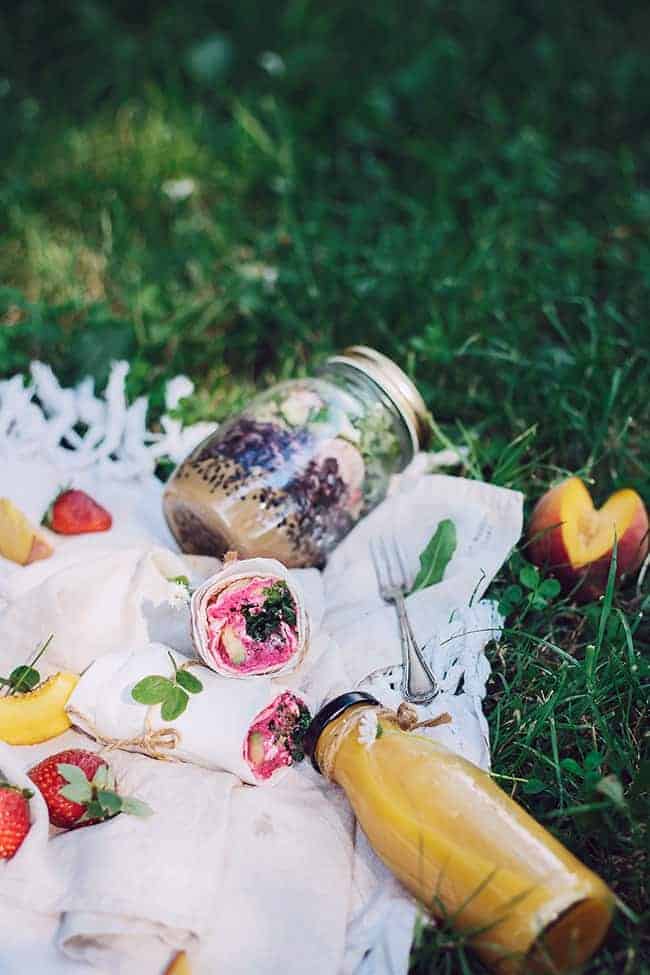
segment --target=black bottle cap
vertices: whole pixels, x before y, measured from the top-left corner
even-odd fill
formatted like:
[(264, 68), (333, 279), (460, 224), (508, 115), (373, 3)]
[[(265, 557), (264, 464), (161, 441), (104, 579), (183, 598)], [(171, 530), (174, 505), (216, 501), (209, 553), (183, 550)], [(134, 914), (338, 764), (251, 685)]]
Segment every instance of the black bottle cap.
[(303, 745), (305, 751), (311, 759), (312, 765), (319, 774), (321, 770), (316, 759), (316, 750), (318, 741), (322, 732), (329, 723), (337, 718), (350, 707), (362, 703), (380, 706), (380, 702), (370, 694), (360, 691), (351, 691), (338, 696), (330, 701), (322, 707), (312, 720), (304, 736)]

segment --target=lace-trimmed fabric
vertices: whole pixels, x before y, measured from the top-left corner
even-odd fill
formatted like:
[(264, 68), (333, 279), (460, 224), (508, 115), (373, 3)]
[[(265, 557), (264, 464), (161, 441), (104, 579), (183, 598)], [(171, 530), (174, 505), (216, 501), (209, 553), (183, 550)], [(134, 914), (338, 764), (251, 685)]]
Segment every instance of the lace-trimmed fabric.
[[(96, 394), (92, 378), (86, 378), (74, 387), (66, 388), (60, 384), (50, 367), (40, 362), (33, 362), (30, 367), (31, 382), (19, 374), (0, 382), (0, 459), (15, 457), (27, 458), (38, 455), (72, 472), (100, 468), (104, 476), (116, 479), (129, 479), (153, 474), (158, 461), (165, 456), (177, 463), (206, 436), (215, 429), (216, 424), (200, 423), (187, 427), (166, 412), (160, 419), (160, 432), (152, 432), (146, 428), (148, 399), (141, 396), (129, 405), (125, 385), (130, 366), (125, 362), (114, 362), (104, 394)], [(179, 376), (167, 382), (165, 397), (166, 411), (174, 411), (181, 400), (193, 392), (195, 386), (187, 377)]]

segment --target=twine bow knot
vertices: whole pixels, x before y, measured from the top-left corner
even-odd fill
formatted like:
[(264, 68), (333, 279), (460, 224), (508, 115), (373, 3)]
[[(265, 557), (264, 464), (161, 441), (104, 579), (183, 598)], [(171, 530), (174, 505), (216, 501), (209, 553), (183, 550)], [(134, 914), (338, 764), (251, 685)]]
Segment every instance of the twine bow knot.
[(177, 729), (172, 727), (152, 728), (148, 713), (145, 719), (144, 729), (142, 735), (124, 739), (107, 737), (101, 733), (90, 719), (72, 707), (67, 707), (67, 713), (72, 719), (76, 718), (78, 723), (109, 751), (120, 749), (131, 750), (136, 750), (153, 758), (160, 760), (174, 761), (173, 757), (166, 753), (174, 750), (180, 744), (181, 736)]
[(395, 720), (401, 730), (408, 731), (412, 731), (424, 727), (434, 727), (452, 722), (452, 717), (448, 712), (444, 712), (433, 718), (423, 721), (419, 721), (416, 709), (411, 705), (405, 702), (401, 702), (396, 712), (386, 709), (381, 709), (380, 715)]

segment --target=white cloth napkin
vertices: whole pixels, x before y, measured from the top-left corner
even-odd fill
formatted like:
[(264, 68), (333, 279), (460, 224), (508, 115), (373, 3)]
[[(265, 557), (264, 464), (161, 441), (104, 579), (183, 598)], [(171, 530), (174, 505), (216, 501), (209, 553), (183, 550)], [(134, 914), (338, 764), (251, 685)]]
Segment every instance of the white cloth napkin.
[[(295, 975), (405, 975), (416, 908), (358, 834), (346, 798), (304, 763), (270, 791), (242, 785), (233, 775), (114, 751), (109, 756), (122, 789), (149, 802), (156, 814), (145, 821), (124, 815), (99, 825), (48, 838), (39, 796), (32, 800), (33, 828), (14, 860), (0, 864), (0, 975), (26, 972), (137, 975), (162, 973), (174, 949), (188, 949), (195, 975), (211, 975), (215, 972)], [(411, 566), (442, 518), (455, 520), (459, 546), (439, 585), (409, 597), (408, 606), (418, 637), (424, 643), (443, 691), (429, 711), (450, 711), (454, 722), (430, 732), (485, 767), (490, 758), (481, 702), (489, 670), (482, 651), (489, 638), (498, 637), (501, 621), (493, 604), (479, 599), (521, 531), (522, 499), (517, 493), (455, 478), (406, 474), (396, 483), (397, 491), (341, 543), (322, 576), (308, 573), (311, 587), (325, 587), (323, 634), (292, 681), (317, 703), (354, 685), (366, 686), (388, 703), (396, 703), (399, 672), (383, 672), (401, 660), (394, 611), (379, 601), (368, 552), (369, 536), (396, 531)], [(53, 558), (24, 568), (0, 561), (0, 673), (23, 660), (52, 629), (56, 638), (43, 670), (61, 667), (80, 669), (103, 652), (133, 648), (153, 638), (187, 653), (187, 605), (171, 576), (187, 574), (195, 584), (215, 570), (214, 560), (182, 557), (166, 550), (172, 544), (160, 511), (161, 485), (150, 475), (113, 481), (105, 456), (98, 465), (88, 462), (73, 479), (112, 511), (115, 526), (108, 534), (56, 540)], [(36, 520), (66, 475), (64, 451), (29, 451), (30, 440), (5, 441), (0, 487)], [(93, 740), (71, 730), (61, 738), (28, 748), (2, 748), (0, 767), (15, 781), (41, 757), (72, 745), (96, 750)]]

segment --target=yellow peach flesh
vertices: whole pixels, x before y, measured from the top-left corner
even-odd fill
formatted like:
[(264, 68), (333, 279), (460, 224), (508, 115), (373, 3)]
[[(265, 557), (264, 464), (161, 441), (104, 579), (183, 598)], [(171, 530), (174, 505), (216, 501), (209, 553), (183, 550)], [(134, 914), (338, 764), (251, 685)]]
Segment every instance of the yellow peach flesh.
[(176, 953), (165, 970), (164, 975), (191, 975), (191, 969), (188, 958), (184, 950)]
[(0, 698), (0, 740), (13, 745), (29, 745), (43, 742), (61, 734), (69, 728), (71, 723), (65, 710), (65, 706), (79, 679), (77, 675), (69, 672), (59, 672), (49, 678), (34, 690)]
[(632, 490), (627, 489), (619, 491), (612, 495), (600, 509), (595, 509), (588, 490), (578, 478), (572, 478), (564, 487), (561, 502), (562, 535), (570, 563), (575, 568), (581, 568), (605, 556), (612, 550), (615, 538), (620, 541), (636, 518), (639, 507), (639, 496)]
[(22, 565), (30, 564), (35, 561), (49, 557), (53, 550), (46, 538), (35, 528), (23, 512), (9, 498), (0, 498), (0, 556)]

